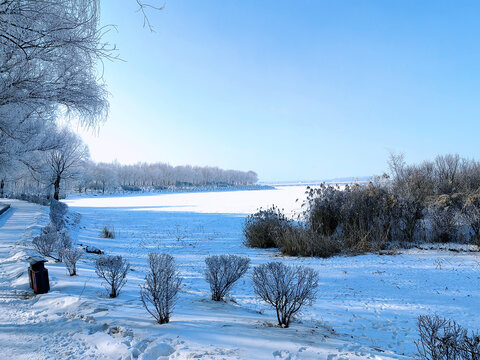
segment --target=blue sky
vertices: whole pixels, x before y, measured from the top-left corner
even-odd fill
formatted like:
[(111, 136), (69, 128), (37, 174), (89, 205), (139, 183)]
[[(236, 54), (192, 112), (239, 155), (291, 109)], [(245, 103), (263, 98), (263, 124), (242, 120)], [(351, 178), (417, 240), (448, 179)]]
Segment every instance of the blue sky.
[(135, 1), (104, 0), (102, 4), (103, 23), (118, 24), (118, 32), (109, 34), (108, 39), (120, 48), (120, 55), (126, 62), (106, 62), (105, 77), (110, 92), (111, 109), (108, 120), (95, 135), (83, 132), (94, 160), (126, 163), (163, 161), (174, 165), (189, 164), (257, 171), (261, 180), (307, 180), (380, 174), (387, 169), (386, 161), (389, 151), (404, 152), (408, 162), (416, 162), (449, 152), (480, 159), (478, 140), (480, 129), (480, 3), (463, 1), (197, 1), (166, 1), (164, 10), (149, 13), (156, 32), (152, 33), (142, 27), (142, 17), (136, 10)]

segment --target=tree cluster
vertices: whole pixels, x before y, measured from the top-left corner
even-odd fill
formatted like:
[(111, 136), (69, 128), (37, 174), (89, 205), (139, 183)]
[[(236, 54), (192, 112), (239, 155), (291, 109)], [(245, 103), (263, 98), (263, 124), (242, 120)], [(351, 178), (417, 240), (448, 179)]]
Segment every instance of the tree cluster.
[(384, 250), (420, 242), (453, 242), (472, 243), (480, 246), (480, 163), (473, 160), (462, 159), (457, 155), (437, 156), (434, 161), (427, 161), (417, 165), (406, 165), (402, 156), (392, 155), (389, 162), (391, 174), (375, 178), (367, 184), (351, 184), (344, 187), (323, 184), (315, 188), (308, 188), (302, 214), (298, 223), (286, 220), (282, 212), (275, 208), (259, 211), (246, 219), (244, 230), (247, 246), (256, 247), (278, 247), (284, 254), (293, 255), (326, 257), (341, 253), (357, 253)]
[(103, 193), (120, 189), (128, 191), (153, 190), (161, 190), (169, 188), (202, 187), (238, 186), (255, 184), (258, 180), (257, 174), (252, 171), (224, 170), (217, 167), (182, 166), (174, 166), (164, 163), (140, 163), (132, 165), (124, 165), (115, 162), (111, 163), (88, 163), (85, 168), (83, 176), (79, 181), (78, 186), (79, 191), (95, 190)]

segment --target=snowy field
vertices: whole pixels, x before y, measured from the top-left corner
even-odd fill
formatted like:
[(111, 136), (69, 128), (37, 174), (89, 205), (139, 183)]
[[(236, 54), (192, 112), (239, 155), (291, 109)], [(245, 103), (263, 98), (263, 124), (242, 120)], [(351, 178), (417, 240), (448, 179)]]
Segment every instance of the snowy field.
[[(76, 243), (98, 247), (108, 254), (119, 254), (127, 258), (132, 265), (127, 284), (117, 299), (110, 299), (93, 269), (94, 254), (80, 260), (78, 276), (70, 278), (62, 264), (48, 263), (51, 285), (50, 293), (33, 297), (29, 293), (25, 258), (34, 253), (29, 247), (31, 239), (48, 220), (48, 208), (11, 200), (12, 207), (0, 219), (0, 346), (4, 358), (17, 359), (264, 359), (410, 359), (415, 355), (416, 319), (417, 315), (434, 313), (451, 318), (471, 329), (480, 329), (480, 258), (478, 252), (456, 252), (445, 249), (425, 250), (415, 249), (402, 251), (395, 256), (369, 255), (325, 259), (284, 257), (272, 250), (249, 249), (242, 245), (242, 226), (246, 215), (273, 204), (283, 209), (292, 217), (299, 213), (305, 187), (289, 186), (273, 190), (191, 193), (114, 197), (80, 197), (66, 200), (72, 213), (71, 220), (79, 222), (69, 232)], [(317, 301), (286, 329), (275, 328), (275, 316), (271, 308), (255, 298), (248, 273), (237, 285), (226, 302), (216, 303), (210, 300), (209, 288), (203, 276), (205, 256), (224, 253), (250, 256), (253, 265), (273, 260), (311, 266), (318, 270), (321, 277)], [(139, 285), (144, 278), (147, 252), (167, 252), (174, 255), (184, 280), (178, 303), (169, 324), (158, 326), (140, 304)], [(98, 236), (104, 225), (115, 228), (116, 239), (103, 239)]]

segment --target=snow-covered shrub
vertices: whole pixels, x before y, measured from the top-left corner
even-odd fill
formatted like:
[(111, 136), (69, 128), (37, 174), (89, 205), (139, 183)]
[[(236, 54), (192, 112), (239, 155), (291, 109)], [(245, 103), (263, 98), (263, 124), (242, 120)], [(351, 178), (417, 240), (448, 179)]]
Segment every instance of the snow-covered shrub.
[(280, 248), (280, 250), (283, 254), (293, 256), (310, 256), (326, 258), (333, 256), (341, 252), (342, 249), (341, 244), (335, 237), (319, 234), (307, 227), (300, 225), (287, 227), (281, 234), (278, 241)]
[(66, 215), (68, 210), (68, 206), (64, 203), (56, 200), (55, 199), (51, 199), (50, 204), (50, 215), (49, 213), (51, 223), (54, 224), (57, 230), (58, 231), (62, 230), (65, 226), (65, 220), (64, 216)]
[(269, 304), (275, 307), (278, 323), (280, 327), (288, 328), (292, 316), (298, 312), (304, 305), (309, 305), (315, 300), (318, 284), (318, 273), (311, 268), (302, 266), (289, 266), (279, 262), (268, 262), (270, 263), (258, 265), (254, 268), (252, 277), (254, 290), (255, 294)]
[(35, 237), (32, 241), (34, 249), (44, 256), (49, 257), (57, 261), (62, 261), (63, 250), (72, 248), (72, 241), (66, 229), (59, 231), (58, 232), (56, 227), (53, 223), (49, 223), (48, 225), (42, 228), (40, 236)]
[(109, 239), (113, 239), (116, 237), (115, 232), (115, 230), (112, 226), (111, 230), (108, 226), (104, 226), (101, 231), (100, 233), (100, 237)]
[(58, 258), (54, 256), (58, 249), (58, 234), (55, 225), (50, 223), (41, 230), (41, 234), (35, 237), (32, 241), (35, 250), (44, 256), (49, 257), (53, 259), (58, 260)]
[(415, 342), (420, 360), (480, 360), (480, 334), (474, 332), (469, 337), (468, 331), (453, 320), (444, 319), (437, 315), (433, 316), (427, 315), (418, 317), (417, 324), (419, 336), (419, 340)]
[(246, 240), (245, 245), (250, 247), (265, 248), (278, 247), (276, 242), (281, 231), (286, 227), (290, 226), (290, 222), (280, 210), (277, 207), (273, 206), (271, 208), (264, 210), (261, 209), (255, 213), (247, 217), (244, 227), (243, 232)]
[(245, 274), (249, 267), (250, 260), (249, 258), (235, 255), (214, 255), (206, 258), (205, 261), (207, 267), (205, 274), (207, 282), (209, 283), (212, 295), (212, 300), (217, 301), (221, 301), (224, 297), (231, 289), (236, 281), (237, 281)]
[(66, 229), (57, 232), (57, 246), (56, 253), (57, 251), (59, 261), (63, 261), (63, 257), (62, 255), (64, 250), (67, 250), (72, 248), (72, 240), (68, 233)]
[(148, 253), (148, 261), (149, 269), (145, 278), (145, 282), (141, 287), (140, 294), (142, 303), (147, 311), (152, 315), (159, 324), (168, 323), (170, 319), (181, 284), (182, 280), (175, 265), (174, 258), (168, 254)]
[(126, 277), (130, 268), (129, 262), (121, 256), (102, 256), (97, 259), (95, 263), (95, 270), (97, 275), (101, 278), (105, 280), (107, 284), (107, 289), (110, 293), (110, 297), (114, 298), (118, 296), (121, 289), (127, 282)]
[(75, 276), (76, 274), (76, 265), (79, 259), (83, 256), (83, 252), (81, 249), (75, 248), (66, 248), (60, 251), (60, 253), (63, 261), (68, 271), (70, 276)]

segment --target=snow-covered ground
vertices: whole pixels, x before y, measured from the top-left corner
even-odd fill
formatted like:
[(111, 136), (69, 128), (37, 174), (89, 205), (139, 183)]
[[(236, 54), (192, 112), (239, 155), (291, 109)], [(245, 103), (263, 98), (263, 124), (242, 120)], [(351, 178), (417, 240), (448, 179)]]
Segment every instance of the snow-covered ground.
[[(71, 358), (210, 359), (408, 359), (415, 354), (416, 320), (417, 315), (435, 313), (456, 319), (460, 324), (472, 329), (480, 329), (480, 258), (477, 252), (456, 252), (443, 249), (414, 249), (403, 251), (396, 255), (369, 255), (323, 259), (284, 257), (272, 250), (249, 249), (242, 245), (242, 226), (246, 215), (259, 208), (275, 204), (292, 216), (299, 213), (305, 187), (287, 186), (274, 190), (189, 193), (136, 196), (74, 198), (66, 201), (72, 211), (81, 214), (80, 222), (70, 231), (75, 242), (100, 248), (109, 254), (119, 254), (127, 258), (132, 265), (127, 284), (117, 299), (110, 299), (93, 269), (92, 261), (96, 255), (88, 255), (80, 261), (78, 276), (70, 278), (62, 264), (48, 263), (52, 290), (47, 294), (30, 297), (28, 290), (25, 257), (34, 252), (28, 248), (31, 238), (48, 220), (48, 208), (12, 200), (12, 208), (0, 217), (0, 344), (3, 357), (15, 359)], [(205, 255), (228, 253), (250, 256), (253, 265), (273, 260), (311, 266), (319, 271), (321, 278), (317, 302), (309, 308), (287, 329), (276, 328), (273, 310), (253, 296), (249, 274), (238, 282), (227, 302), (218, 304), (210, 300), (209, 288), (203, 277)], [(174, 255), (184, 280), (178, 303), (170, 323), (158, 326), (141, 305), (139, 298), (139, 285), (144, 277), (147, 253), (152, 251), (167, 252)], [(103, 225), (115, 227), (116, 239), (103, 239), (98, 236)]]

